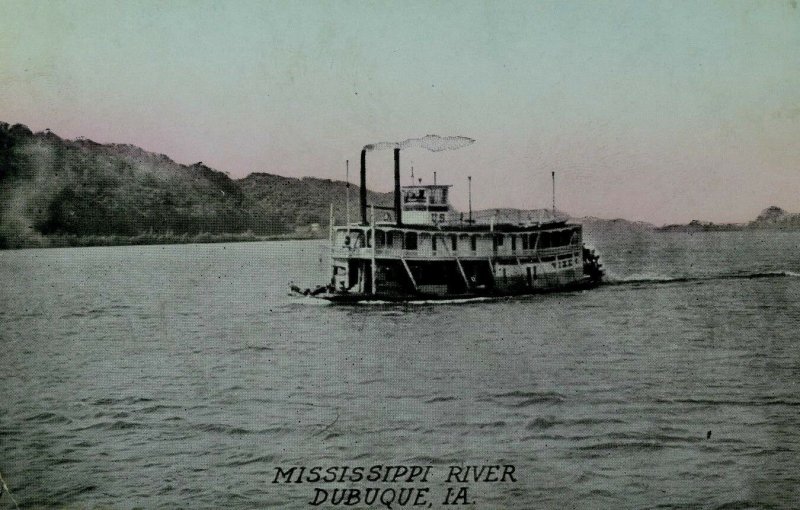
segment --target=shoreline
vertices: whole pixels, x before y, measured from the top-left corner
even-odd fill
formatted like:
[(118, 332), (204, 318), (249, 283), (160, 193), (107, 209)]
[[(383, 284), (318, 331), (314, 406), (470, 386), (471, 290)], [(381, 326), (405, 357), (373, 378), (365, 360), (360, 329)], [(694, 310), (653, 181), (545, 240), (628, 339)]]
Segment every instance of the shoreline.
[[(163, 233), (164, 234), (147, 233), (134, 236), (114, 235), (81, 235), (67, 234), (19, 238), (0, 238), (0, 251), (12, 250), (87, 247), (138, 246), (184, 244), (210, 244), (240, 242), (284, 241), (299, 240), (324, 240), (326, 236), (307, 233), (294, 233), (263, 235), (257, 235), (250, 232), (228, 233), (213, 234), (209, 233), (185, 234)], [(700, 227), (693, 225), (670, 225), (649, 229), (654, 233), (682, 233), (686, 234), (724, 232), (757, 232), (761, 231), (772, 232), (793, 232), (800, 231), (799, 227), (782, 225), (756, 226), (755, 225), (704, 225)]]
[(685, 233), (710, 232), (742, 232), (746, 231), (753, 232), (791, 232), (800, 231), (800, 226), (790, 225), (762, 225), (754, 226), (746, 224), (745, 225), (729, 224), (711, 224), (699, 226), (689, 224), (687, 225), (669, 225), (652, 229), (657, 233), (668, 233), (672, 232)]
[(185, 244), (210, 244), (240, 242), (251, 242), (325, 239), (325, 237), (317, 235), (293, 233), (289, 234), (257, 235), (250, 232), (243, 233), (229, 233), (213, 234), (207, 233), (191, 234), (142, 234), (134, 236), (108, 235), (89, 235), (85, 236), (69, 235), (44, 236), (33, 238), (0, 240), (6, 243), (0, 243), (0, 251), (31, 249), (94, 247), (131, 246)]

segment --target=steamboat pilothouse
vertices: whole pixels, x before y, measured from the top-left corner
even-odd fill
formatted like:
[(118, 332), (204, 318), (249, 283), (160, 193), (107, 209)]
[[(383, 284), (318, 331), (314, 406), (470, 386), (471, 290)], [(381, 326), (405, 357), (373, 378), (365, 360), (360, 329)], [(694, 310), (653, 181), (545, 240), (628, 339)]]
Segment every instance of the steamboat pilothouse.
[[(394, 207), (380, 207), (366, 203), (366, 148), (361, 152), (360, 222), (330, 227), (332, 277), (326, 285), (304, 291), (292, 285), (292, 292), (343, 303), (374, 300), (409, 301), (521, 295), (555, 291), (590, 288), (600, 283), (603, 273), (597, 254), (583, 246), (582, 226), (553, 218), (542, 222), (512, 223), (478, 223), (453, 209), (449, 202), (450, 186), (441, 184), (400, 186), (400, 148), (394, 148)], [(376, 222), (376, 208), (383, 219)]]

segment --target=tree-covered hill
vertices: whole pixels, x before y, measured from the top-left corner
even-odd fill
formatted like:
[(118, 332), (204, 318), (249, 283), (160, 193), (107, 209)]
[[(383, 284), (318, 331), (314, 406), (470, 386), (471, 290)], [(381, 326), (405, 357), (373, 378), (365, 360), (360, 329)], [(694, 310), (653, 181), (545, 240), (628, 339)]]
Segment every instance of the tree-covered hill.
[(790, 213), (776, 206), (770, 206), (762, 211), (756, 219), (748, 224), (748, 228), (765, 229), (778, 229), (795, 230), (800, 228), (800, 214), (796, 213)]
[[(299, 179), (264, 173), (253, 173), (237, 181), (246, 195), (251, 198), (264, 209), (274, 212), (280, 221), (288, 225), (302, 226), (316, 223), (322, 225), (329, 224), (330, 204), (334, 204), (335, 223), (344, 223), (346, 215), (347, 186), (344, 181), (337, 181), (307, 177)], [(360, 221), (359, 200), (360, 187), (350, 184), (350, 220)], [(379, 193), (368, 191), (367, 200), (369, 204), (388, 206), (392, 204), (392, 193)]]
[(279, 233), (289, 228), (248, 197), (237, 183), (224, 174), (199, 163), (191, 166), (180, 165), (163, 155), (149, 153), (131, 145), (102, 145), (85, 139), (65, 140), (50, 132), (33, 134), (26, 126), (1, 123), (0, 128), (0, 244), (8, 247), (48, 245), (47, 238), (54, 236), (115, 236), (130, 237), (145, 234), (185, 234), (241, 232), (260, 234)]
[[(242, 235), (245, 239), (291, 234), (313, 222), (327, 226), (330, 202), (338, 203), (337, 217), (344, 219), (345, 183), (311, 178), (297, 179), (259, 173), (237, 181), (201, 163), (182, 165), (161, 154), (150, 153), (132, 145), (118, 144), (99, 144), (87, 139), (66, 140), (49, 131), (33, 134), (25, 125), (0, 123), (0, 247), (53, 246), (68, 244), (116, 244), (231, 239), (231, 235)], [(358, 186), (351, 186), (352, 218), (356, 219)], [(382, 195), (370, 193), (370, 201), (389, 203)]]
[[(151, 153), (130, 144), (100, 144), (86, 139), (66, 140), (49, 131), (33, 133), (25, 125), (0, 123), (0, 248), (111, 244), (193, 242), (261, 239), (284, 236), (326, 236), (330, 204), (335, 204), (335, 220), (340, 223), (345, 220), (346, 182), (307, 177), (299, 179), (264, 173), (254, 173), (236, 180), (201, 163), (182, 165), (161, 154)], [(729, 229), (800, 229), (800, 215), (788, 213), (777, 207), (769, 207), (754, 221), (745, 225), (717, 225), (700, 222), (662, 227), (658, 230)], [(478, 223), (503, 222), (548, 221), (552, 216), (549, 210), (492, 209), (474, 212), (473, 217)], [(601, 231), (625, 232), (652, 230), (654, 226), (646, 223), (592, 218), (573, 218), (587, 225), (587, 232)], [(359, 186), (350, 185), (350, 221), (359, 221)], [(391, 206), (393, 194), (368, 192), (368, 203)], [(557, 212), (559, 218), (570, 218), (565, 213)]]

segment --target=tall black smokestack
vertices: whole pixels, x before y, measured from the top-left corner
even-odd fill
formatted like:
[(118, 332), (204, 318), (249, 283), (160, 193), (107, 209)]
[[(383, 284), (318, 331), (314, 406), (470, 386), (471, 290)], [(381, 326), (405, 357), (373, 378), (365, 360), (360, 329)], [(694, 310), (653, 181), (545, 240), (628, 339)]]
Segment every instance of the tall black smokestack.
[(400, 148), (394, 148), (394, 178), (395, 182), (394, 199), (395, 216), (397, 227), (402, 225), (401, 189), (400, 178)]
[(361, 220), (362, 224), (367, 225), (367, 198), (366, 175), (366, 166), (365, 162), (367, 149), (362, 149), (361, 153), (360, 180), (360, 198)]

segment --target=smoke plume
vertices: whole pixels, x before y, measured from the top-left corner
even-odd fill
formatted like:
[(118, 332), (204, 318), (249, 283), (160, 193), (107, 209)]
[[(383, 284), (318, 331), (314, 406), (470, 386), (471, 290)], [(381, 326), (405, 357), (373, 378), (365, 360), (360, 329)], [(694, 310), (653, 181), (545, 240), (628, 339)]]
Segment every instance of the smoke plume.
[(364, 145), (364, 150), (371, 152), (374, 151), (396, 149), (419, 148), (423, 148), (433, 152), (459, 149), (467, 146), (475, 142), (475, 140), (467, 137), (459, 136), (450, 136), (444, 137), (429, 134), (421, 138), (413, 138), (400, 142), (382, 142)]

